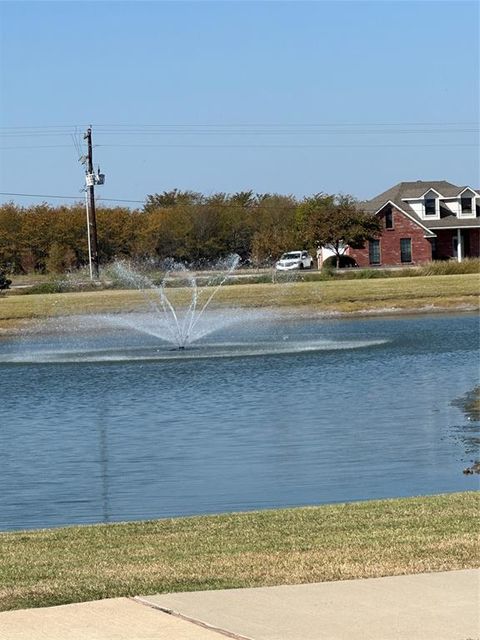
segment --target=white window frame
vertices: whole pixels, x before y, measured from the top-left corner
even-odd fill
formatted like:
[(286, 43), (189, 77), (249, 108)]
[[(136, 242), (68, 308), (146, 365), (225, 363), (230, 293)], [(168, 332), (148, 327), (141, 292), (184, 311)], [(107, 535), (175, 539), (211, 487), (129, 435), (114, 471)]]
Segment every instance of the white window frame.
[[(427, 219), (433, 219), (438, 216), (439, 212), (439, 202), (438, 198), (425, 198), (424, 201), (424, 218)], [(427, 201), (433, 201), (434, 203), (434, 212), (433, 214), (427, 213), (427, 209), (426, 205)]]
[[(458, 217), (461, 218), (468, 219), (476, 217), (476, 213), (477, 195), (475, 191), (469, 187), (466, 187), (458, 196)], [(465, 193), (469, 193), (467, 197), (470, 197), (472, 202), (472, 208), (471, 212), (463, 213), (462, 206), (462, 199)]]

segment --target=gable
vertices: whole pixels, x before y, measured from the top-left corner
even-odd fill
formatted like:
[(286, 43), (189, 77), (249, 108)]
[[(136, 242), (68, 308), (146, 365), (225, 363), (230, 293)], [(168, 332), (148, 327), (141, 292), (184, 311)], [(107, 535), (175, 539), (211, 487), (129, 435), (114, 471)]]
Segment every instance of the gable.
[(478, 195), (472, 188), (468, 187), (467, 187), (457, 195), (460, 197), (474, 197)]
[(441, 194), (436, 190), (432, 188), (419, 197), (425, 199), (433, 199), (437, 198), (442, 197), (442, 194)]
[(392, 210), (396, 211), (405, 217), (423, 230), (425, 237), (435, 237), (435, 234), (423, 224), (413, 212), (411, 213), (407, 212), (403, 207), (392, 201), (386, 201), (376, 212), (375, 210), (374, 215), (381, 216), (385, 216), (386, 211), (389, 206)]

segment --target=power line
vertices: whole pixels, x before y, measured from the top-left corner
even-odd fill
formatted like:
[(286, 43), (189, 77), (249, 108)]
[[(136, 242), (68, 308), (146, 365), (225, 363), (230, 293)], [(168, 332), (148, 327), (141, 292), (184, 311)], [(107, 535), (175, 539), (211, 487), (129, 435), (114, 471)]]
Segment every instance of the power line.
[[(354, 129), (344, 129), (324, 128), (320, 129), (308, 128), (277, 128), (273, 129), (257, 128), (241, 129), (237, 128), (219, 129), (172, 128), (170, 129), (146, 129), (105, 130), (97, 132), (101, 136), (110, 136), (124, 135), (133, 136), (180, 136), (269, 136), (342, 135), (349, 135), (353, 136), (364, 135), (417, 135), (440, 134), (449, 135), (467, 133), (479, 133), (479, 128), (465, 128), (447, 129), (443, 128), (415, 129), (374, 129), (370, 128)], [(46, 138), (72, 136), (71, 131), (57, 132), (10, 132), (0, 132), (0, 136), (4, 138)]]
[[(12, 193), (14, 192), (0, 192), (0, 196), (6, 196), (29, 197), (49, 198), (62, 199), (68, 199), (82, 201), (82, 206), (83, 204), (82, 196), (66, 196), (62, 195), (40, 194)], [(131, 200), (123, 199), (105, 198), (101, 197), (96, 199), (99, 201), (124, 202), (129, 203), (139, 203), (144, 204), (146, 200)]]
[(140, 147), (181, 148), (374, 148), (403, 147), (407, 148), (418, 147), (476, 147), (479, 145), (468, 143), (446, 143), (424, 144), (361, 144), (350, 144), (346, 145), (332, 144), (319, 145), (311, 144), (167, 144), (127, 144), (120, 143), (116, 144), (100, 144), (96, 146), (105, 148), (114, 147)]
[[(468, 126), (474, 125), (478, 126), (479, 122), (478, 121), (447, 122), (443, 121), (401, 122), (338, 122), (296, 123), (212, 123), (172, 123), (150, 124), (136, 124), (132, 123), (116, 124), (93, 124), (92, 126), (96, 128), (158, 128), (181, 127), (202, 127), (206, 128), (217, 127), (233, 127), (237, 128), (242, 127), (322, 127), (326, 126), (333, 127), (356, 126), (354, 127), (377, 126)], [(0, 131), (5, 130), (30, 130), (61, 129), (70, 131), (75, 128), (80, 129), (86, 126), (85, 124), (72, 124), (70, 125), (50, 125), (22, 126), (0, 127)]]
[[(327, 148), (331, 149), (368, 148), (451, 148), (455, 147), (462, 148), (478, 148), (478, 145), (474, 143), (449, 143), (398, 143), (360, 144), (260, 144), (253, 143), (249, 144), (182, 144), (156, 143), (152, 144), (144, 143), (137, 143), (97, 144), (93, 146), (96, 148), (119, 148), (123, 147), (130, 148), (226, 148), (285, 148), (289, 149), (300, 148), (307, 148), (316, 149)], [(71, 148), (71, 145), (23, 145), (19, 146), (1, 146), (0, 150), (21, 150)]]

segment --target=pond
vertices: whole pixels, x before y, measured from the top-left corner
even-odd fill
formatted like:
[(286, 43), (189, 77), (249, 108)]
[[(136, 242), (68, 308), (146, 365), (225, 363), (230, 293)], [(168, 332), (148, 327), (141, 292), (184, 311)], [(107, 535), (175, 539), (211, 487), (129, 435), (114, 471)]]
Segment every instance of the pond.
[(461, 472), (479, 452), (471, 449), (480, 425), (469, 423), (454, 401), (478, 384), (478, 319), (471, 314), (383, 318), (347, 319), (304, 318), (260, 313), (235, 316), (240, 321), (202, 338), (189, 349), (173, 351), (148, 330), (146, 319), (131, 313), (128, 322), (103, 323), (91, 318), (58, 320), (15, 339), (4, 336), (0, 341), (0, 380), (2, 392), (0, 434), (0, 530), (10, 530), (307, 505), (467, 490), (478, 487), (478, 476), (466, 476)]

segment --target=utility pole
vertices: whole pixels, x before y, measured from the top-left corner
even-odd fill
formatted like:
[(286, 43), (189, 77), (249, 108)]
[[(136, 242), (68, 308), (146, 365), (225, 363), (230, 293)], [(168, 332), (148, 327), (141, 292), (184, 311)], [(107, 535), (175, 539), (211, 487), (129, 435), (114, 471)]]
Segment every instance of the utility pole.
[(85, 190), (85, 203), (86, 211), (87, 233), (87, 244), (88, 252), (89, 270), (89, 274), (90, 280), (93, 280), (92, 257), (90, 234), (90, 227), (89, 204), (89, 196), (87, 190)]
[(94, 187), (96, 183), (102, 184), (94, 173), (93, 164), (92, 137), (92, 130), (90, 126), (84, 136), (87, 141), (86, 174), (86, 186), (88, 194), (88, 203), (87, 214), (88, 218), (89, 246), (91, 250), (91, 260), (93, 267), (93, 274), (98, 280), (99, 274), (99, 269), (98, 246), (96, 221), (95, 202)]

